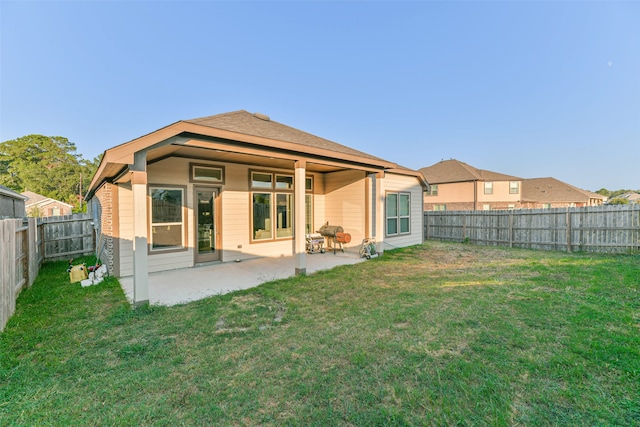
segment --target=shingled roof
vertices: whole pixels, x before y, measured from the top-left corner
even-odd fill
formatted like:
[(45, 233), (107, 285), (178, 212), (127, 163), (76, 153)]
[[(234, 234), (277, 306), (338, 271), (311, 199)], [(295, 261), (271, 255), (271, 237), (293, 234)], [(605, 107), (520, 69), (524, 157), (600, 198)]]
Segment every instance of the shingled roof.
[(566, 183), (551, 177), (542, 178), (526, 179), (522, 181), (522, 202), (530, 202), (530, 201), (542, 203), (561, 202), (587, 202), (591, 199), (605, 199), (602, 195), (578, 188)]
[(185, 122), (233, 132), (297, 144), (310, 147), (328, 150), (338, 153), (348, 154), (370, 159), (379, 160), (384, 160), (379, 158), (326, 139), (311, 134), (288, 126), (272, 120), (266, 115), (259, 113), (250, 113), (244, 110), (237, 111), (183, 121)]
[(479, 169), (460, 161), (453, 159), (448, 160), (443, 160), (431, 166), (420, 169), (420, 171), (425, 177), (430, 184), (438, 184), (475, 181), (519, 181), (521, 178), (490, 171)]

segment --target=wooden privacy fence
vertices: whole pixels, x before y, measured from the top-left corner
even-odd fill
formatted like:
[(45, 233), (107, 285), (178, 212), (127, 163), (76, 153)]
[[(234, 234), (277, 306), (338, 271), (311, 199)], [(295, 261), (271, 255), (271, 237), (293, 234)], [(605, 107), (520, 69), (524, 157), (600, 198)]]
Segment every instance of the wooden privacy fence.
[(91, 215), (83, 214), (73, 214), (75, 215), (41, 218), (44, 236), (44, 256), (45, 260), (62, 260), (94, 253), (94, 231), (92, 223), (93, 219)]
[(8, 320), (15, 311), (15, 302), (20, 292), (33, 283), (44, 260), (51, 260), (68, 259), (74, 256), (80, 256), (94, 253), (94, 239), (91, 215), (76, 214), (70, 216), (43, 218), (30, 218), (26, 221), (19, 219), (0, 220), (0, 331), (2, 331)]
[(640, 205), (623, 206), (610, 206), (524, 210), (462, 211), (430, 211), (424, 213), (425, 239), (448, 240), (479, 244), (547, 250), (598, 252), (613, 253), (640, 253)]

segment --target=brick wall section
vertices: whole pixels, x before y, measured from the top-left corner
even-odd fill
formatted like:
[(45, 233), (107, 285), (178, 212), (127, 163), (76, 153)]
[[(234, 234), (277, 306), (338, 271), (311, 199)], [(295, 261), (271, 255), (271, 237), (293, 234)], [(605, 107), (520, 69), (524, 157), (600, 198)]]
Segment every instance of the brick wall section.
[(97, 208), (97, 216), (100, 220), (98, 233), (102, 233), (102, 239), (98, 238), (98, 242), (102, 241), (104, 248), (102, 252), (102, 262), (106, 264), (110, 274), (114, 274), (114, 238), (117, 233), (114, 226), (114, 198), (117, 194), (114, 184), (106, 183), (94, 194), (98, 201)]

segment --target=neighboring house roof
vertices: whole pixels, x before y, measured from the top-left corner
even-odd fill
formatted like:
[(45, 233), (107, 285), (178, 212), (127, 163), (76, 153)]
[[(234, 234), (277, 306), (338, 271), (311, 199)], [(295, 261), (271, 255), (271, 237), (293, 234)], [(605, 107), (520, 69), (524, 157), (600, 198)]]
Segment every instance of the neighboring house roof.
[(526, 179), (522, 181), (522, 202), (529, 202), (549, 203), (554, 202), (587, 202), (591, 199), (597, 199), (604, 200), (605, 196), (578, 188), (566, 183), (551, 177), (546, 178), (542, 178)]
[(452, 159), (450, 160), (443, 160), (431, 166), (423, 168), (419, 170), (425, 177), (430, 184), (438, 184), (462, 182), (477, 181), (520, 181), (522, 178), (490, 171), (479, 169), (458, 160)]
[(640, 201), (640, 194), (633, 192), (628, 192), (611, 198), (622, 198), (627, 200), (631, 202), (635, 202)]
[(45, 206), (52, 203), (56, 203), (67, 206), (73, 209), (73, 205), (54, 199), (44, 196), (30, 191), (26, 191), (21, 194), (27, 198), (27, 202), (24, 204), (27, 209), (34, 206), (40, 207)]
[(2, 185), (0, 185), (0, 193), (9, 197), (21, 200), (27, 200), (27, 197), (16, 192)]
[(136, 153), (145, 153), (147, 162), (173, 155), (185, 157), (203, 155), (194, 150), (209, 149), (216, 150), (216, 156), (221, 161), (244, 161), (240, 156), (260, 156), (273, 167), (289, 167), (292, 160), (303, 159), (314, 163), (321, 171), (330, 167), (336, 170), (347, 167), (351, 167), (374, 171), (389, 170), (398, 167), (395, 163), (387, 161), (371, 155), (290, 127), (272, 120), (268, 116), (258, 113), (253, 114), (242, 110), (202, 118), (179, 121), (136, 139), (109, 149), (105, 152), (90, 185), (87, 198), (91, 198), (93, 194), (104, 181), (118, 179), (136, 163)]

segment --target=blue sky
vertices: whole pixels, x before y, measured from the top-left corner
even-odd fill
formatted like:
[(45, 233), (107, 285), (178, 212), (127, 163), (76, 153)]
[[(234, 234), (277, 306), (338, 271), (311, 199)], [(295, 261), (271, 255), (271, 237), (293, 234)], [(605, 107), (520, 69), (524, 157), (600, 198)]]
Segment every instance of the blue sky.
[(52, 1), (1, 1), (0, 142), (33, 133), (70, 138), (84, 158), (93, 158), (105, 150), (180, 120), (244, 109), (269, 115), (271, 119), (415, 169), (453, 157), (479, 168), (527, 178), (551, 176), (586, 189), (640, 189), (640, 2), (464, 1), (369, 2), (295, 1), (284, 2)]

